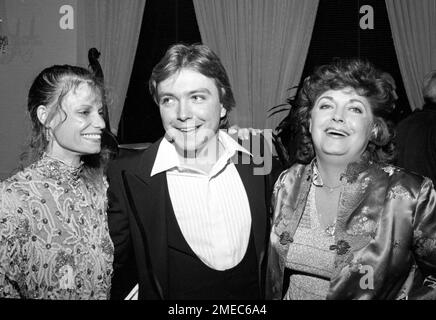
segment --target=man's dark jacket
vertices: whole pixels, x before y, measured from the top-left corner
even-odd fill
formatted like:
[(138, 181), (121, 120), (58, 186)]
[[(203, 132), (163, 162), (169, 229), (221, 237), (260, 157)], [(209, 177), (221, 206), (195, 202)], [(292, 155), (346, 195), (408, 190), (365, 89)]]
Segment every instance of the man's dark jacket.
[[(109, 199), (108, 215), (109, 229), (115, 247), (114, 270), (111, 294), (111, 299), (123, 299), (135, 284), (139, 282), (139, 299), (168, 299), (168, 260), (167, 227), (166, 218), (170, 209), (173, 213), (165, 171), (150, 177), (151, 172), (161, 139), (147, 149), (142, 151), (132, 152), (113, 161), (109, 166), (107, 175), (109, 183), (108, 195)], [(253, 174), (253, 165), (238, 160), (235, 165), (243, 183), (249, 200), (252, 219), (252, 232), (258, 265), (258, 273), (260, 296), (264, 297), (264, 277), (265, 265), (264, 261), (266, 245), (268, 239), (266, 198), (264, 180), (265, 176)]]

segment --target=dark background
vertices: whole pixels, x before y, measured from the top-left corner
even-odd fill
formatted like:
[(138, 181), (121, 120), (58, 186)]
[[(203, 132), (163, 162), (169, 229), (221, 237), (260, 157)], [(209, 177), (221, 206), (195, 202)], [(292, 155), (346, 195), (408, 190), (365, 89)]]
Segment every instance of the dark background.
[[(395, 78), (399, 98), (392, 119), (396, 123), (411, 112), (402, 80), (394, 46), (386, 8), (385, 1), (377, 0), (320, 0), (315, 24), (301, 80), (308, 76), (316, 66), (330, 62), (335, 57), (358, 57), (367, 59), (384, 71), (388, 72)], [(201, 43), (201, 38), (192, 0), (147, 0), (136, 54), (126, 99), (118, 130), (118, 139), (120, 143), (154, 142), (164, 134), (158, 108), (153, 101), (148, 90), (148, 81), (153, 67), (160, 59), (170, 45), (177, 42), (192, 43)], [(362, 5), (371, 5), (374, 10), (374, 29), (360, 29), (359, 22), (363, 15), (358, 12)]]

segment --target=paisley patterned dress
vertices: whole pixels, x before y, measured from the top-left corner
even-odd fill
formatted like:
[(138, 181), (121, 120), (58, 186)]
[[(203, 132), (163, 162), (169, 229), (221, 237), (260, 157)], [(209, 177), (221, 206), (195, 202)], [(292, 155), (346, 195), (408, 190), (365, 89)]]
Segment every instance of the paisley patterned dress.
[(44, 154), (42, 159), (0, 183), (0, 298), (45, 299), (108, 299), (111, 285), (113, 254), (114, 250), (108, 229), (106, 211), (106, 195), (107, 183), (105, 178), (98, 182), (99, 188), (84, 182), (80, 175), (82, 167), (74, 168)]

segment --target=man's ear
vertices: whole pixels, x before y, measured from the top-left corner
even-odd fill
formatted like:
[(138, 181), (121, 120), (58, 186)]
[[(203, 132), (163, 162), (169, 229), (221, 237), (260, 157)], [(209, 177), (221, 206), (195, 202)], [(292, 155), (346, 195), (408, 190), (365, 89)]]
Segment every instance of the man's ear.
[(37, 115), (38, 119), (43, 126), (47, 126), (47, 124), (46, 122), (48, 117), (49, 111), (49, 109), (45, 106), (43, 105), (39, 105), (37, 109)]

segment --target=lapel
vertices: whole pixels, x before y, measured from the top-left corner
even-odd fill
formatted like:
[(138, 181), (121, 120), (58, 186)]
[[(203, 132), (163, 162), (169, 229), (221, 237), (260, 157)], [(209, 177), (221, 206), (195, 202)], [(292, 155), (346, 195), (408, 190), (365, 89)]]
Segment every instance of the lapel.
[[(336, 244), (334, 247), (337, 252), (335, 260), (335, 272), (332, 279), (338, 276), (343, 268), (350, 265), (350, 263), (353, 259), (356, 252), (366, 246), (372, 240), (371, 225), (367, 222), (371, 222), (377, 225), (379, 218), (379, 212), (375, 210), (362, 210), (366, 207), (362, 204), (368, 197), (368, 191), (374, 192), (377, 188), (373, 185), (368, 188), (369, 185), (373, 183), (371, 176), (374, 177), (380, 176), (380, 173), (370, 174), (367, 163), (362, 162), (355, 164), (349, 165), (345, 177), (347, 182), (343, 192), (340, 198), (336, 224), (335, 239)], [(350, 172), (353, 166), (361, 165), (354, 172)], [(363, 173), (364, 169), (368, 171)]]
[[(311, 184), (312, 176), (312, 164), (306, 165), (296, 165), (296, 169), (291, 170), (291, 179), (293, 179), (293, 184), (288, 188), (284, 189), (283, 195), (276, 199), (276, 203), (274, 225), (275, 223), (274, 231), (280, 239), (280, 244), (284, 246), (283, 250), (287, 251), (290, 243), (293, 242), (293, 238), (298, 226), (306, 205), (307, 199)], [(282, 210), (283, 207), (287, 207), (291, 210)]]
[(258, 261), (258, 264), (262, 262), (265, 250), (267, 221), (267, 211), (265, 203), (265, 191), (263, 181), (259, 182), (265, 176), (253, 176), (253, 165), (241, 164), (238, 161), (235, 166), (240, 176), (246, 191), (249, 202), (252, 220), (252, 229)]
[[(138, 226), (143, 241), (145, 254), (145, 261), (147, 266), (151, 271), (149, 273), (152, 279), (150, 280), (162, 300), (167, 296), (168, 287), (167, 270), (167, 239), (166, 210), (172, 210), (171, 203), (168, 192), (166, 174), (162, 173), (150, 177), (151, 170), (153, 166), (156, 155), (161, 139), (144, 152), (137, 166), (132, 170), (127, 170), (123, 172), (123, 178), (129, 203)], [(141, 256), (141, 252), (136, 254)]]
[[(173, 210), (168, 189), (166, 174), (162, 173), (150, 177), (151, 172), (160, 142), (161, 139), (144, 152), (137, 166), (131, 170), (123, 171), (123, 178), (129, 203), (138, 226), (144, 244), (146, 265), (150, 270), (151, 282), (162, 300), (168, 296), (168, 271), (166, 211)], [(265, 201), (265, 191), (263, 183), (263, 176), (253, 176), (253, 165), (235, 164), (246, 191), (249, 202), (252, 220), (252, 228), (258, 263), (261, 264), (265, 253), (267, 212)]]

